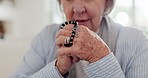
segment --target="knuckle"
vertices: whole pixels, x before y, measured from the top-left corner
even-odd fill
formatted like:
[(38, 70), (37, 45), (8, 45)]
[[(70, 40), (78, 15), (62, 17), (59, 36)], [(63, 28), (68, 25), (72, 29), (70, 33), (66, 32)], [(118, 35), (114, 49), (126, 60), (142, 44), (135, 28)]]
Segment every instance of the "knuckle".
[(86, 30), (87, 28), (87, 27), (82, 25), (82, 27), (81, 25), (82, 30)]
[(58, 32), (55, 36), (57, 39), (59, 37), (59, 33)]
[(58, 31), (56, 35), (56, 39), (57, 38), (62, 34), (62, 29)]
[(55, 43), (57, 46), (58, 44), (58, 42), (56, 38)]

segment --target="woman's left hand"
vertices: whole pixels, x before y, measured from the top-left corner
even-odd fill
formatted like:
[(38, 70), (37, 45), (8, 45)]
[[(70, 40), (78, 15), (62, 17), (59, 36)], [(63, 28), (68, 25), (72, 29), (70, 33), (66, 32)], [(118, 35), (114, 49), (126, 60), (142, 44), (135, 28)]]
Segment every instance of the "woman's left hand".
[[(89, 29), (86, 26), (80, 25), (79, 24), (78, 29), (76, 32), (77, 33), (73, 41), (73, 45), (70, 47), (65, 47), (58, 50), (60, 51), (61, 49), (61, 52), (58, 53), (61, 55), (69, 55), (76, 56), (82, 60), (85, 60), (89, 62), (89, 63), (96, 62), (98, 60), (99, 60), (110, 53), (110, 49), (109, 48), (103, 40), (94, 32)], [(65, 33), (66, 29), (72, 29), (72, 26), (65, 26), (66, 28), (64, 32), (64, 29), (62, 29), (57, 36), (57, 37), (62, 36), (64, 35), (62, 34), (67, 34), (68, 37), (70, 33), (71, 35), (72, 30), (71, 32), (66, 32)], [(59, 45), (63, 43), (64, 42), (58, 42), (57, 45)], [(61, 41), (65, 41), (63, 40), (58, 40)]]

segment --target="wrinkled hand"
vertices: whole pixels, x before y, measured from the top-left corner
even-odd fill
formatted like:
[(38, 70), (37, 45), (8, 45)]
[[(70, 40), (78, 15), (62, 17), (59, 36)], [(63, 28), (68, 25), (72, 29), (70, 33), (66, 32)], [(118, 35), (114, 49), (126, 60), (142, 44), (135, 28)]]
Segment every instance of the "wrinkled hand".
[[(60, 52), (61, 50), (61, 52), (58, 53), (61, 55), (73, 55), (78, 57), (82, 60), (85, 60), (91, 63), (92, 62), (94, 62), (100, 59), (109, 54), (110, 50), (103, 40), (95, 33), (86, 27), (87, 26), (80, 25), (79, 24), (78, 28), (76, 37), (74, 39), (73, 46), (71, 47), (67, 47), (61, 48)], [(72, 31), (71, 31), (73, 27), (74, 26), (65, 26), (65, 28), (59, 31), (58, 35), (57, 33), (58, 40), (57, 38), (57, 43), (55, 44), (59, 45), (64, 43), (64, 39), (68, 36), (70, 36)]]
[(58, 69), (61, 74), (62, 75), (63, 75), (68, 71), (69, 71), (71, 67), (74, 63), (79, 61), (79, 59), (73, 56), (74, 57), (70, 56), (64, 55), (59, 55), (56, 62), (56, 65)]
[(57, 51), (58, 55), (57, 53), (57, 58), (56, 65), (60, 73), (63, 75), (69, 70), (70, 70), (71, 67), (74, 63), (79, 61), (80, 60), (78, 57), (71, 55), (63, 54), (59, 53), (64, 51), (62, 50), (67, 47), (62, 46), (60, 45), (65, 43), (64, 42), (65, 37), (69, 36), (72, 34), (68, 32), (72, 30), (72, 25), (68, 26), (70, 25), (67, 26), (63, 28), (65, 29), (60, 29), (58, 33), (57, 34), (56, 39), (56, 43), (58, 47)]
[[(97, 62), (95, 61), (99, 60), (104, 57), (110, 53), (110, 49), (109, 48), (101, 38), (95, 33), (89, 29), (85, 26), (81, 25), (78, 26), (78, 30), (77, 31), (75, 39), (74, 37), (73, 45), (70, 47), (65, 47), (60, 44), (64, 44), (64, 41), (67, 36), (71, 36), (72, 28), (74, 27), (71, 25), (67, 25), (69, 26), (65, 26), (64, 29), (60, 29), (56, 36), (56, 44), (59, 48), (58, 51), (58, 55), (61, 56), (67, 57), (67, 59), (71, 59), (70, 60), (64, 60), (69, 63), (68, 64), (66, 63), (67, 64), (64, 63), (63, 66), (67, 70), (71, 67), (74, 62), (71, 62), (69, 61), (72, 60), (69, 56), (74, 56), (75, 58), (76, 59), (85, 60), (89, 62), (90, 63)], [(62, 66), (59, 66), (59, 68), (61, 67), (62, 69)]]

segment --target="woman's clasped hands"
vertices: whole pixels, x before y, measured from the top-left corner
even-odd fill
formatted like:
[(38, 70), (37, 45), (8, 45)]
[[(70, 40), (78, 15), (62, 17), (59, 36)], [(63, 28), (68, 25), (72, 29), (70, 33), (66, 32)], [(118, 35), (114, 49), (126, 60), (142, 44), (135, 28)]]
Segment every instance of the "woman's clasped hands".
[(90, 63), (96, 62), (97, 61), (104, 57), (110, 53), (110, 49), (109, 48), (101, 38), (94, 32), (89, 29), (85, 26), (83, 25), (79, 25), (76, 30), (75, 37), (74, 37), (72, 46), (68, 47), (64, 46), (63, 43), (64, 45), (66, 41), (65, 40), (66, 38), (71, 36), (73, 28), (74, 28), (74, 25), (70, 24), (69, 24), (65, 26), (61, 29), (60, 29), (56, 35), (56, 45), (58, 46), (57, 53), (57, 58), (56, 65), (60, 73), (63, 75), (71, 68), (71, 66), (77, 62), (81, 61), (79, 60), (84, 60), (89, 62)]

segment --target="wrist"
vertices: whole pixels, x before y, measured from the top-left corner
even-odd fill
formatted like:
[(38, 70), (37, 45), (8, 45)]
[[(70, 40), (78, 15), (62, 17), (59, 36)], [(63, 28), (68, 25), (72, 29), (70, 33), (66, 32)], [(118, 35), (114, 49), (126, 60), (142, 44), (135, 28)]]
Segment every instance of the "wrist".
[(63, 69), (59, 67), (61, 67), (59, 63), (58, 64), (57, 59), (55, 65), (62, 76), (63, 76), (68, 72), (63, 70), (61, 70)]

